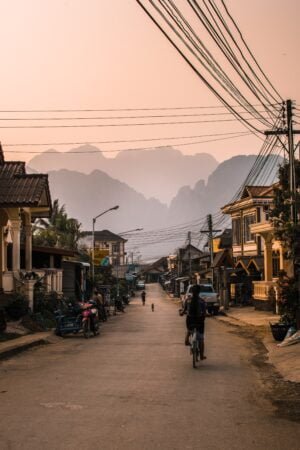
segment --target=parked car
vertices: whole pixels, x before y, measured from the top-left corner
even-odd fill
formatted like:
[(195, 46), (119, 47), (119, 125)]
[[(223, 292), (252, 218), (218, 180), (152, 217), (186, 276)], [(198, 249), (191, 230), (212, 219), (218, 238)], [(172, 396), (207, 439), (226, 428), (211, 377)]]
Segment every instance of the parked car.
[(145, 281), (143, 280), (138, 280), (136, 285), (136, 289), (141, 290), (145, 289)]
[[(200, 284), (200, 296), (205, 300), (207, 308), (207, 313), (217, 315), (220, 307), (219, 298), (218, 294), (215, 292), (213, 286), (210, 284)], [(191, 283), (187, 288), (186, 292), (184, 296), (184, 302), (190, 296), (191, 298), (192, 294), (192, 289), (193, 285)]]

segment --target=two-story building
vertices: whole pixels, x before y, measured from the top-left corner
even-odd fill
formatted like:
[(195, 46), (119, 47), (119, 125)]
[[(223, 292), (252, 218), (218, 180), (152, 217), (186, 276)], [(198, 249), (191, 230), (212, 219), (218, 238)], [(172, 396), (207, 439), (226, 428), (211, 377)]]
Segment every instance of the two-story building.
[[(94, 236), (94, 244), (95, 260), (97, 260), (97, 255), (99, 255), (99, 264), (101, 259), (107, 258), (112, 266), (123, 266), (126, 264), (126, 260), (125, 243), (128, 241), (121, 236), (114, 233), (108, 230), (104, 230), (100, 231), (95, 231)], [(93, 233), (89, 231), (82, 233), (82, 237), (80, 241), (80, 245), (85, 247), (90, 250), (92, 250), (93, 244)]]
[(251, 286), (251, 292), (256, 308), (269, 309), (272, 305), (269, 304), (269, 292), (271, 287), (276, 290), (276, 281), (280, 270), (286, 270), (289, 274), (291, 269), (290, 264), (284, 257), (284, 250), (281, 243), (275, 238), (274, 229), (269, 219), (269, 211), (273, 204), (274, 190), (274, 185), (270, 186), (246, 186), (238, 199), (226, 205), (222, 209), (223, 214), (231, 214), (232, 224), (232, 254), (236, 271), (236, 280), (241, 281), (241, 283), (232, 283), (231, 294), (236, 296), (236, 291), (239, 284), (242, 286), (245, 295), (249, 295), (249, 286)]
[[(47, 174), (26, 174), (25, 162), (15, 161), (5, 161), (3, 150), (0, 144), (0, 292), (6, 294), (21, 291), (29, 298), (30, 306), (33, 307), (33, 289), (36, 281), (29, 275), (33, 270), (32, 227), (33, 221), (37, 218), (48, 218), (51, 212), (51, 200)], [(62, 292), (62, 270), (43, 268), (38, 274), (46, 284), (48, 290), (54, 288), (57, 292)]]

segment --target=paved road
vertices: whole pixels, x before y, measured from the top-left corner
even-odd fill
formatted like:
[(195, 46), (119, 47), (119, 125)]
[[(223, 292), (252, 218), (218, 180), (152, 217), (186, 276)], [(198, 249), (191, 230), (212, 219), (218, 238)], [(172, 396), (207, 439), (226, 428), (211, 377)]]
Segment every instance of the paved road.
[[(183, 344), (184, 326), (175, 306), (156, 285), (147, 286), (147, 302), (145, 308), (137, 300), (127, 308), (127, 312), (114, 318), (104, 326), (102, 336), (88, 341), (80, 337), (69, 338), (31, 351), (0, 364), (0, 447), (4, 450), (21, 450), (128, 449), (132, 450), (173, 449), (231, 449), (264, 449), (281, 450), (289, 448), (299, 448), (300, 436), (300, 424), (275, 418), (271, 404), (263, 397), (263, 387), (255, 368), (249, 363), (252, 353), (248, 342), (231, 332), (230, 328), (212, 319), (207, 319), (207, 359), (198, 370), (193, 370), (187, 348)], [(150, 305), (155, 302), (155, 311), (151, 312)]]

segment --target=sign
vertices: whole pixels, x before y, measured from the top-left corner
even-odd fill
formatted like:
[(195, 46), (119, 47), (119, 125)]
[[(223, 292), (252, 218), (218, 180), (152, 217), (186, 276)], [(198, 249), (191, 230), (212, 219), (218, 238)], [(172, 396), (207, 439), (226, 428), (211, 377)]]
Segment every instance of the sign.
[(137, 278), (131, 273), (125, 273), (125, 277), (126, 281), (132, 281), (135, 279), (133, 278)]
[[(107, 249), (103, 249), (105, 250), (95, 248), (94, 251), (94, 259), (93, 261), (94, 265), (103, 265), (104, 262), (104, 265), (109, 265), (109, 250)], [(108, 264), (107, 262), (108, 259)]]

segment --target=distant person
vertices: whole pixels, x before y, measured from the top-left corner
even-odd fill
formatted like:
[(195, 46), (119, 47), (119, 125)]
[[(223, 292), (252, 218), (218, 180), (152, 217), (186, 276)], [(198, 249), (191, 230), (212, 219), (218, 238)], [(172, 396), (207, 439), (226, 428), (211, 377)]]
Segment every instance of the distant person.
[(145, 305), (146, 297), (146, 292), (144, 291), (142, 291), (141, 295), (143, 307)]

